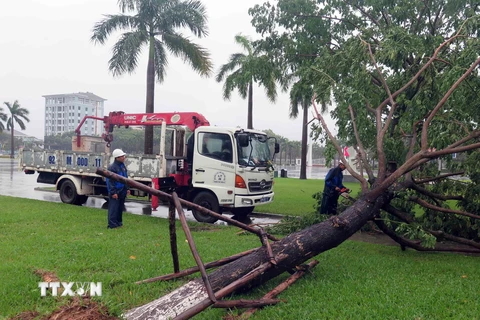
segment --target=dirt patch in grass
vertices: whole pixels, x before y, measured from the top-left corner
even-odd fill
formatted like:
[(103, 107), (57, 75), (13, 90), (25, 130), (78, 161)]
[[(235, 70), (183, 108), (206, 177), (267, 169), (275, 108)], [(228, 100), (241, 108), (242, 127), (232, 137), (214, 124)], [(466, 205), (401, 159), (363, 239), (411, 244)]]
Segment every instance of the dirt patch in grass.
[(38, 319), (39, 313), (35, 311), (25, 311), (11, 318), (8, 319), (11, 320), (27, 320)]
[(42, 320), (100, 320), (115, 320), (119, 318), (109, 315), (105, 307), (100, 305), (89, 297), (85, 296), (86, 297), (75, 297), (67, 304), (60, 307), (51, 314), (47, 316), (42, 318)]
[(34, 274), (39, 276), (41, 277), (43, 282), (59, 282), (60, 280), (54, 272), (49, 271), (41, 269), (36, 269), (35, 271), (34, 269)]
[(109, 315), (105, 307), (100, 305), (89, 297), (85, 296), (86, 297), (75, 297), (66, 304), (61, 306), (50, 314), (39, 318), (39, 313), (34, 311), (25, 311), (9, 320), (118, 320), (119, 318)]

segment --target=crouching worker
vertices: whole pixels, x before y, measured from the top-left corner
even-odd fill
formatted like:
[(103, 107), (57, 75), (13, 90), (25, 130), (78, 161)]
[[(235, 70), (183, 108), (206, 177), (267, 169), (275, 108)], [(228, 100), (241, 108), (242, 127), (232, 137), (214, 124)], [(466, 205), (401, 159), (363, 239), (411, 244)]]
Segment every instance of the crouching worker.
[[(126, 197), (130, 194), (129, 186), (121, 182), (111, 179), (106, 179), (109, 197), (108, 210), (108, 228), (111, 229), (121, 227), (123, 226), (122, 218), (125, 201)], [(112, 172), (122, 176), (126, 178), (128, 177), (126, 167), (124, 163), (126, 156), (125, 152), (120, 149), (116, 149), (111, 153), (114, 158), (114, 162), (107, 169)]]
[(338, 166), (334, 168), (330, 169), (326, 176), (325, 183), (322, 200), (320, 211), (321, 214), (336, 215), (337, 211), (338, 198), (342, 192), (347, 192), (350, 190), (343, 185), (343, 172), (346, 167), (341, 161)]

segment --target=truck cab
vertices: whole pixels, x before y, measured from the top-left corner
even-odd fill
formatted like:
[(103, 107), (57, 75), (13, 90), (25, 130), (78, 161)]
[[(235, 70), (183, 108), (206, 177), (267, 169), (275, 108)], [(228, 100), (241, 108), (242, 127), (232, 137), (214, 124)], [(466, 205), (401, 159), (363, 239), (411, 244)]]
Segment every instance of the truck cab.
[[(236, 215), (247, 215), (253, 211), (255, 206), (270, 203), (274, 198), (273, 185), (273, 169), (270, 161), (272, 157), (271, 152), (272, 145), (266, 135), (260, 131), (235, 128), (224, 128), (203, 126), (196, 129), (188, 140), (187, 147), (187, 163), (191, 169), (191, 193), (188, 197), (195, 203), (217, 212), (229, 211)], [(197, 220), (205, 222), (215, 222), (214, 218), (193, 210), (193, 214)]]

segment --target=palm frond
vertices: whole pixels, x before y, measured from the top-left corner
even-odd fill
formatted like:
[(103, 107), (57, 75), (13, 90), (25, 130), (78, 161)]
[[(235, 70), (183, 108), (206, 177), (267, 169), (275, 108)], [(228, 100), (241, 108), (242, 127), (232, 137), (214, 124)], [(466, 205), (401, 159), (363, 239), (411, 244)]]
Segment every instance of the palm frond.
[(114, 32), (118, 30), (125, 30), (123, 29), (131, 30), (136, 26), (140, 26), (140, 21), (135, 17), (130, 16), (121, 14), (123, 15), (105, 15), (105, 19), (102, 20), (96, 23), (93, 29), (93, 34), (90, 40), (95, 43), (104, 44), (109, 35)]
[(248, 54), (249, 55), (253, 55), (253, 46), (250, 39), (247, 37), (241, 34), (237, 34), (235, 37), (235, 42), (241, 46)]
[(165, 30), (167, 27), (176, 28), (185, 28), (191, 31), (198, 38), (204, 37), (208, 35), (208, 30), (206, 8), (201, 1), (193, 0), (186, 1), (168, 1), (172, 4), (165, 10), (165, 14), (162, 15), (162, 19), (157, 22), (156, 27), (161, 30)]
[(140, 1), (138, 0), (118, 0), (117, 3), (119, 7), (121, 12), (133, 11), (138, 5)]
[(5, 114), (3, 108), (0, 107), (0, 132), (2, 132), (5, 128), (5, 126), (3, 122), (1, 121), (7, 121), (7, 114)]
[(277, 96), (276, 81), (274, 76), (272, 75), (270, 75), (270, 76), (264, 79), (259, 83), (264, 86), (268, 99), (269, 97), (270, 102), (274, 103), (276, 100)]
[(305, 105), (310, 106), (310, 101), (313, 95), (313, 88), (307, 83), (301, 80), (297, 80), (299, 81), (295, 82), (290, 91), (290, 99), (289, 118), (297, 118), (299, 114), (299, 106)]
[(221, 82), (227, 73), (234, 70), (235, 68), (240, 67), (241, 67), (246, 57), (243, 53), (236, 53), (231, 55), (229, 61), (225, 64), (221, 66), (219, 72), (217, 73), (216, 80), (217, 82)]
[[(0, 107), (0, 120), (5, 121), (7, 120), (7, 114), (4, 113), (4, 109)], [(0, 124), (2, 124), (1, 121)]]
[[(18, 125), (19, 123), (20, 128), (23, 130), (27, 129), (26, 128), (25, 124), (21, 118), (16, 116), (15, 115), (14, 120)], [(28, 118), (27, 120), (29, 121)]]
[(192, 42), (187, 38), (183, 37), (181, 34), (174, 33), (170, 34), (163, 34), (163, 41), (172, 54), (178, 57), (182, 57), (184, 60), (189, 62), (193, 69), (203, 76), (210, 76), (213, 66), (208, 51), (202, 47)]
[(165, 76), (166, 72), (166, 68), (168, 65), (168, 60), (166, 52), (162, 42), (157, 39), (155, 39), (155, 43), (154, 44), (155, 48), (154, 52), (155, 60), (154, 58), (155, 64), (155, 72), (157, 77), (157, 81), (160, 82), (160, 83), (164, 81)]
[(223, 88), (223, 98), (226, 100), (230, 100), (232, 91), (233, 92), (236, 88), (241, 96), (244, 100), (247, 96), (248, 90), (248, 84), (250, 83), (251, 79), (248, 78), (242, 70), (243, 69), (239, 69), (229, 75), (225, 80)]
[(115, 77), (126, 73), (133, 73), (138, 63), (138, 57), (141, 51), (143, 45), (147, 43), (148, 38), (145, 33), (141, 31), (133, 32), (124, 33), (119, 41), (114, 45), (112, 58), (109, 61), (109, 69)]

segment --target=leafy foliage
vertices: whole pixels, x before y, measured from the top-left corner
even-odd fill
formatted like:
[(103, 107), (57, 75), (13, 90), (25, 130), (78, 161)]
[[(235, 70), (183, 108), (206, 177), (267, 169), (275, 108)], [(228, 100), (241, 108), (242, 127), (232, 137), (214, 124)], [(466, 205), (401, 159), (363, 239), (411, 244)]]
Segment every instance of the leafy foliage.
[[(321, 109), (317, 114), (318, 119), (335, 102), (329, 113), (338, 128), (335, 136), (322, 124), (314, 124), (314, 137), (325, 143), (327, 158), (333, 158), (342, 144), (357, 146), (365, 156), (362, 160), (365, 166), (371, 166), (371, 159), (378, 163), (378, 170), (368, 170), (369, 178), (364, 185), (365, 196), (378, 194), (380, 188), (391, 195), (391, 204), (399, 205), (399, 211), (386, 210), (385, 218), (395, 224), (388, 225), (404, 237), (418, 237), (427, 246), (433, 245), (427, 230), (445, 232), (452, 236), (478, 240), (478, 219), (471, 215), (467, 217), (456, 211), (463, 211), (474, 214), (479, 212), (478, 174), (480, 170), (478, 152), (480, 113), (480, 78), (478, 72), (480, 9), (477, 3), (467, 0), (400, 1), (392, 2), (372, 0), (348, 1), (279, 0), (266, 2), (249, 10), (253, 25), (262, 37), (258, 45), (269, 52), (284, 70), (292, 71), (314, 90)], [(468, 176), (472, 181), (468, 184), (448, 179), (453, 172)], [(426, 179), (432, 182), (420, 182)]]

